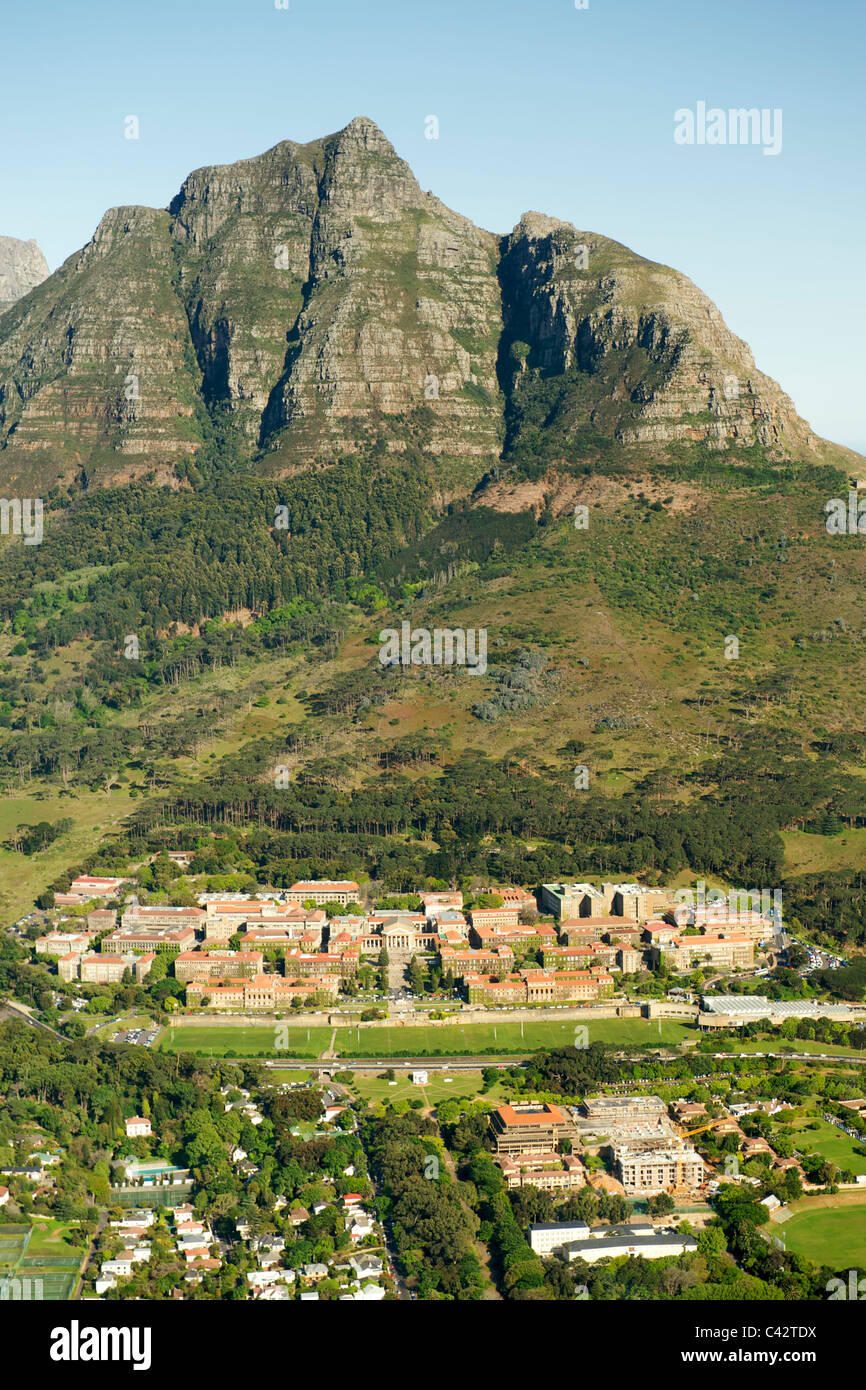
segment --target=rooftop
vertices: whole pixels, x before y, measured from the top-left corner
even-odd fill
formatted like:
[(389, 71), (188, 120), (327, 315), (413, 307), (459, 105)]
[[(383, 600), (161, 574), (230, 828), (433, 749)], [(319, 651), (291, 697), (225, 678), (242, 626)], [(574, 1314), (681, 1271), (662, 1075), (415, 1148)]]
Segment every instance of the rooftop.
[(514, 1106), (507, 1104), (501, 1106), (494, 1112), (500, 1117), (504, 1124), (511, 1126), (525, 1126), (551, 1122), (563, 1124), (567, 1123), (566, 1117), (558, 1107), (549, 1103), (543, 1103), (536, 1105), (528, 1105)]

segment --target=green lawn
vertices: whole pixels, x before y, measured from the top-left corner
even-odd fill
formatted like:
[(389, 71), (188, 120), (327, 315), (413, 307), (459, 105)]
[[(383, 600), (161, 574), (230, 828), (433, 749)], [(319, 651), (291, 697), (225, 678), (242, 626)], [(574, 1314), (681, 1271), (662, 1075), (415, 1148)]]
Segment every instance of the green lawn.
[(778, 1233), (783, 1235), (787, 1249), (807, 1257), (820, 1264), (828, 1264), (837, 1269), (843, 1269), (851, 1266), (866, 1267), (866, 1203), (861, 1206), (847, 1206), (833, 1210), (819, 1209), (799, 1212), (778, 1228)]
[(849, 1047), (810, 1040), (791, 1040), (780, 1036), (776, 1038), (771, 1038), (738, 1042), (727, 1046), (727, 1050), (731, 1056), (740, 1052), (747, 1053), (803, 1053), (863, 1057), (863, 1052)]
[[(866, 1157), (855, 1153), (856, 1144), (841, 1130), (817, 1116), (809, 1115), (793, 1126), (779, 1126), (779, 1132), (791, 1135), (796, 1146), (805, 1153), (816, 1153), (843, 1169), (849, 1169), (856, 1174), (866, 1174)], [(819, 1129), (813, 1130), (806, 1127), (813, 1121), (818, 1123)]]
[(426, 1099), (428, 1104), (435, 1106), (445, 1099), (464, 1100), (482, 1099), (491, 1103), (500, 1103), (505, 1098), (502, 1087), (497, 1084), (482, 1094), (481, 1089), (482, 1080), (481, 1071), (461, 1072), (450, 1075), (448, 1071), (430, 1070), (428, 1083), (422, 1087), (411, 1082), (407, 1075), (398, 1071), (394, 1082), (390, 1082), (377, 1076), (357, 1075), (350, 1089), (361, 1099), (386, 1103), (406, 1099)]
[[(335, 1048), (342, 1057), (476, 1055), (492, 1050), (501, 1054), (525, 1055), (538, 1048), (573, 1045), (579, 1020), (570, 1019), (561, 1021), (529, 1020), (522, 1024), (510, 1022), (411, 1027), (384, 1025), (373, 1028), (338, 1028)], [(588, 1043), (597, 1042), (661, 1046), (677, 1043), (694, 1031), (674, 1021), (651, 1022), (640, 1019), (614, 1019), (588, 1020)]]
[(80, 1262), (83, 1257), (84, 1247), (71, 1245), (68, 1239), (69, 1233), (75, 1224), (71, 1225), (52, 1220), (34, 1220), (32, 1233), (27, 1251), (28, 1257), (42, 1256), (61, 1257), (74, 1257)]
[(281, 1055), (315, 1058), (327, 1048), (333, 1031), (329, 1028), (288, 1026), (288, 1047), (278, 1051), (276, 1047), (277, 1030), (283, 1026), (274, 1022), (269, 1025), (251, 1025), (247, 1027), (182, 1025), (169, 1026), (155, 1045), (161, 1051), (196, 1053), (202, 1055), (252, 1057), (262, 1053), (272, 1058)]
[[(418, 1027), (386, 1025), (365, 1028), (343, 1027), (336, 1030), (335, 1048), (341, 1058), (389, 1056), (470, 1055), (486, 1053), (489, 1048), (500, 1054), (520, 1056), (539, 1048), (573, 1044), (579, 1020), (535, 1021), (530, 1019), (523, 1023), (449, 1024), (445, 1026), (422, 1025)], [(158, 1049), (221, 1056), (279, 1055), (275, 1047), (275, 1031), (281, 1024), (244, 1026), (181, 1024), (169, 1026), (157, 1044)], [(675, 1021), (649, 1022), (643, 1019), (611, 1019), (588, 1020), (588, 1041), (657, 1046), (675, 1044), (694, 1031)], [(285, 1055), (315, 1058), (328, 1048), (333, 1030), (327, 1027), (301, 1027), (288, 1025), (290, 1043)]]
[(844, 829), (836, 835), (828, 836), (797, 831), (780, 832), (785, 848), (785, 862), (786, 874), (791, 876), (807, 874), (824, 873), (859, 867), (862, 863), (866, 849), (866, 828)]

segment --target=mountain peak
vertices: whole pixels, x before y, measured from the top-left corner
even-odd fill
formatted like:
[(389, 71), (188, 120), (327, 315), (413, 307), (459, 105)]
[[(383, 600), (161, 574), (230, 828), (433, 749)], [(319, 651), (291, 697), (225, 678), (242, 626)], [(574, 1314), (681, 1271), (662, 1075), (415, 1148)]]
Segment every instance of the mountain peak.
[(530, 209), (524, 213), (514, 228), (512, 235), (516, 237), (523, 236), (533, 240), (537, 240), (547, 236), (563, 228), (574, 232), (573, 224)]
[(338, 134), (338, 138), (350, 141), (357, 144), (367, 151), (376, 153), (393, 154), (395, 149), (379, 126), (371, 119), (363, 115), (359, 115), (351, 120)]

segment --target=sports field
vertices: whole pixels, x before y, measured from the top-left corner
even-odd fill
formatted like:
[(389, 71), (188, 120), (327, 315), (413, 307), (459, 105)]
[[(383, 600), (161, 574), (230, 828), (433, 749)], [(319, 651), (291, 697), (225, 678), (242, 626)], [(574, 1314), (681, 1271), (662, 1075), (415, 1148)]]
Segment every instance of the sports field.
[(70, 1299), (74, 1291), (85, 1250), (82, 1246), (72, 1246), (68, 1239), (72, 1226), (51, 1220), (33, 1221), (31, 1228), (10, 1226), (0, 1227), (0, 1298), (27, 1301), (64, 1301)]
[[(314, 1058), (327, 1049), (334, 1029), (326, 1027), (294, 1027), (273, 1023), (269, 1025), (251, 1025), (247, 1027), (182, 1025), (168, 1027), (155, 1045), (158, 1050), (173, 1052), (189, 1052), (201, 1055), (248, 1057), (262, 1056), (277, 1057), (281, 1055)], [(287, 1041), (287, 1047), (277, 1047), (277, 1039)]]
[(779, 1228), (771, 1227), (772, 1233), (782, 1235), (787, 1249), (807, 1257), (819, 1264), (827, 1264), (838, 1270), (851, 1266), (866, 1267), (866, 1200), (861, 1199), (859, 1204), (852, 1203), (832, 1209), (800, 1210)]
[(574, 1045), (578, 1028), (586, 1029), (580, 1044), (586, 1045), (596, 1042), (628, 1045), (663, 1046), (678, 1043), (692, 1031), (681, 1024), (664, 1020), (661, 1024), (640, 1019), (613, 1019), (589, 1020), (586, 1024), (574, 1019), (559, 1021), (546, 1020), (518, 1022), (431, 1025), (419, 1027), (384, 1025), (373, 1028), (339, 1028), (335, 1048), (344, 1057), (465, 1055), (473, 1056), (489, 1052), (514, 1055), (527, 1054), (539, 1048)]
[[(180, 1024), (168, 1027), (156, 1045), (160, 1051), (189, 1051), (201, 1055), (251, 1057), (259, 1055), (276, 1056), (318, 1057), (329, 1047), (335, 1032), (334, 1047), (339, 1057), (397, 1057), (499, 1054), (521, 1056), (540, 1048), (575, 1044), (576, 1028), (585, 1028), (582, 1046), (596, 1042), (653, 1047), (673, 1045), (694, 1031), (675, 1021), (650, 1022), (643, 1019), (593, 1019), (584, 1024), (572, 1019), (560, 1021), (529, 1019), (523, 1022), (407, 1026), (385, 1025), (370, 1027), (298, 1027), (276, 1024), (252, 1024), (248, 1026)], [(288, 1047), (277, 1049), (276, 1040), (279, 1029), (284, 1039), (288, 1035)]]

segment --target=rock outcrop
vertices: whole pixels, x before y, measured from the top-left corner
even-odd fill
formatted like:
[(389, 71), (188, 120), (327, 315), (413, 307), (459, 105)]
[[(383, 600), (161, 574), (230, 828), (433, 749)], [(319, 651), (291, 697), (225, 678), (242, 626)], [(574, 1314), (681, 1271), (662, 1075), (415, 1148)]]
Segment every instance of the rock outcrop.
[(0, 235), (0, 315), (47, 278), (50, 273), (49, 266), (35, 239), (24, 241)]
[(481, 230), (422, 189), (375, 123), (360, 117), (335, 135), (304, 145), (284, 141), (258, 158), (192, 172), (167, 210), (123, 207), (107, 212), (90, 243), (0, 318), (0, 474), (52, 481), (126, 479), (152, 470), (165, 479), (218, 428), (235, 427), (240, 447), (265, 471), (284, 472), (364, 449), (397, 453), (411, 447), (479, 474), (505, 452), (578, 455), (588, 436), (607, 439), (619, 449), (656, 451), (694, 441), (720, 449), (760, 444), (772, 457), (823, 456), (823, 447), (776, 384), (756, 370), (749, 348), (729, 331), (716, 307), (688, 279), (605, 238), (532, 212), (506, 237)]

